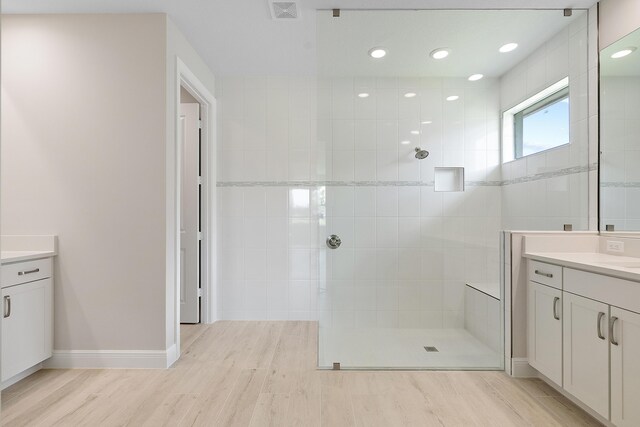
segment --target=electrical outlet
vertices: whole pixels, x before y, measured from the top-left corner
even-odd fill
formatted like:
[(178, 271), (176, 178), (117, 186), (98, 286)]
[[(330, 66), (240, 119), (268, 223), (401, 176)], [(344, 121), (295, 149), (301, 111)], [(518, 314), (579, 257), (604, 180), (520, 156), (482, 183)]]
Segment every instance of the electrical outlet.
[(620, 241), (612, 241), (608, 240), (607, 243), (607, 251), (612, 252), (624, 253), (624, 242)]

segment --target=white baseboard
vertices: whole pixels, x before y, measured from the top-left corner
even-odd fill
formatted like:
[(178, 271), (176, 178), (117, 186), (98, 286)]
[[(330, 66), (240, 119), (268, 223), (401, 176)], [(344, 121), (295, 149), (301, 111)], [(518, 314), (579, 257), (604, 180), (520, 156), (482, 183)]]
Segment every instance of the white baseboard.
[(0, 386), (0, 390), (3, 390), (27, 377), (43, 368), (42, 362), (36, 365), (2, 382)]
[(511, 376), (519, 378), (535, 378), (539, 376), (537, 370), (530, 366), (527, 358), (511, 358)]
[(44, 362), (44, 368), (50, 368), (71, 369), (75, 368), (86, 369), (116, 368), (129, 369), (164, 369), (171, 365), (169, 361), (176, 358), (175, 345), (173, 349), (163, 350), (70, 350), (63, 351), (54, 349), (52, 357)]

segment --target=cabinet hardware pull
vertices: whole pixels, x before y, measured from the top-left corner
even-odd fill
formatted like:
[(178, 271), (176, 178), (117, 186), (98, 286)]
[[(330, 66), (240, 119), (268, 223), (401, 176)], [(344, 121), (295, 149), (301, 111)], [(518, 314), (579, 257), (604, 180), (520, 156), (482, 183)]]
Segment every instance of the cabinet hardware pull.
[(5, 296), (4, 297), (4, 310), (3, 317), (6, 318), (10, 317), (11, 313), (11, 299), (9, 295)]
[(549, 273), (545, 273), (541, 271), (537, 270), (536, 270), (533, 272), (537, 275), (545, 276), (545, 277), (549, 278), (553, 278), (553, 274)]
[(35, 273), (39, 272), (40, 270), (39, 268), (35, 268), (35, 269), (23, 271), (18, 272), (19, 277), (20, 276)]
[(618, 317), (612, 316), (610, 320), (609, 327), (610, 342), (614, 345), (619, 345), (618, 341), (616, 340), (615, 339), (614, 334), (614, 330), (615, 324), (618, 319)]
[(600, 339), (605, 340), (605, 337), (602, 331), (602, 319), (605, 315), (605, 313), (604, 312), (600, 312), (598, 313), (597, 324), (597, 334)]
[(557, 305), (560, 300), (560, 298), (558, 297), (554, 297), (553, 308), (553, 313), (554, 319), (559, 320), (560, 320), (560, 317), (557, 311)]

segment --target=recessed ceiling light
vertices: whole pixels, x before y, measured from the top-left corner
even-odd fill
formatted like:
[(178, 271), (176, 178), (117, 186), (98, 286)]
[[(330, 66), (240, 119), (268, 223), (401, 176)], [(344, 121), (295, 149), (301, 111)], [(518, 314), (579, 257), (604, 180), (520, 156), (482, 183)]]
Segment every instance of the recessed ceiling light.
[(403, 145), (407, 145), (410, 144), (410, 141), (406, 140), (405, 140), (401, 141), (402, 146)]
[(406, 98), (412, 98), (416, 96), (418, 94), (411, 92), (407, 92), (409, 93), (405, 93), (404, 96)]
[(366, 98), (369, 97), (369, 93), (366, 93), (362, 92), (364, 93), (360, 93), (359, 92), (358, 97), (362, 98)]
[(499, 48), (499, 52), (504, 53), (510, 52), (514, 50), (518, 47), (518, 44), (516, 43), (507, 43)]
[(468, 77), (469, 82), (470, 81), (477, 81), (483, 78), (485, 76), (482, 74), (474, 74)]
[(616, 59), (618, 59), (626, 56), (632, 53), (636, 50), (636, 47), (629, 47), (614, 53), (611, 56), (611, 58)]
[(454, 101), (459, 99), (459, 96), (455, 95), (451, 95), (453, 96), (449, 96), (445, 99), (448, 101)]
[(410, 133), (414, 135), (419, 135), (420, 133), (420, 131), (416, 130), (412, 130)]
[(447, 57), (450, 53), (449, 49), (443, 48), (439, 48), (434, 50), (430, 53), (430, 56), (434, 59), (443, 59)]
[(425, 124), (430, 124), (433, 122), (431, 121), (423, 121), (420, 123)]
[(372, 58), (377, 59), (383, 58), (387, 53), (388, 52), (384, 49), (379, 47), (376, 47), (369, 50), (368, 53)]

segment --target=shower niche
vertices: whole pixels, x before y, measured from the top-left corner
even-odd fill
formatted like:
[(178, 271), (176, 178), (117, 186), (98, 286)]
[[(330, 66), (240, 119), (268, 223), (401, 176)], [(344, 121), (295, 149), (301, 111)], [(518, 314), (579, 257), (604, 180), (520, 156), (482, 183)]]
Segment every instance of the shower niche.
[(436, 167), (434, 173), (434, 192), (464, 192), (464, 167)]

